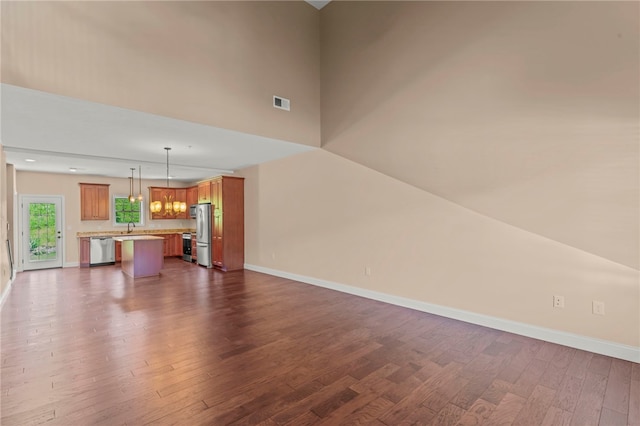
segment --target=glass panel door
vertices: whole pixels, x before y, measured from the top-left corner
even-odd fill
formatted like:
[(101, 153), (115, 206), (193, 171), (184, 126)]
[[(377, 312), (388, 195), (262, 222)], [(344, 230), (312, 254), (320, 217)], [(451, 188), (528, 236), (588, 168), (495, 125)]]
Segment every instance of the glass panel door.
[(23, 270), (62, 267), (63, 261), (62, 251), (61, 214), (61, 208), (62, 202), (61, 197), (47, 197), (43, 196), (39, 197), (25, 196), (22, 201), (23, 221)]

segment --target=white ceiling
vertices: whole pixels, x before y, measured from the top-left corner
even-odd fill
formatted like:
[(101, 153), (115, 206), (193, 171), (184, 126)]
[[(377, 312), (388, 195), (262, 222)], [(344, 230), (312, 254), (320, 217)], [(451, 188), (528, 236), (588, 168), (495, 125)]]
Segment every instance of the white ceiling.
[(331, 0), (304, 0), (319, 10), (321, 9), (328, 4)]
[[(167, 153), (164, 147), (171, 147), (169, 154), (169, 174), (173, 179), (191, 182), (222, 174), (230, 174), (239, 169), (314, 149), (307, 146), (155, 115), (71, 98), (10, 85), (2, 84), (0, 88), (0, 142), (4, 146), (7, 162), (14, 165), (17, 170), (60, 173), (73, 173), (69, 168), (75, 168), (78, 174), (97, 175), (122, 178), (131, 176), (131, 168), (135, 168), (135, 177), (140, 164), (143, 179), (167, 179)], [(29, 158), (36, 162), (26, 162)]]

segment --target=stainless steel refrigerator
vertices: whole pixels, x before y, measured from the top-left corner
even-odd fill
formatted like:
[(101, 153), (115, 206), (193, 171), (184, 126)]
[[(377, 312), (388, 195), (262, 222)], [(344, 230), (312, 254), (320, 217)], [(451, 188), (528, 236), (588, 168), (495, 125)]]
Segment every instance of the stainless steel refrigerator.
[(196, 230), (197, 260), (198, 264), (211, 268), (212, 264), (211, 247), (212, 249), (211, 241), (212, 231), (211, 233), (212, 217), (212, 213), (211, 204), (197, 204), (196, 221)]

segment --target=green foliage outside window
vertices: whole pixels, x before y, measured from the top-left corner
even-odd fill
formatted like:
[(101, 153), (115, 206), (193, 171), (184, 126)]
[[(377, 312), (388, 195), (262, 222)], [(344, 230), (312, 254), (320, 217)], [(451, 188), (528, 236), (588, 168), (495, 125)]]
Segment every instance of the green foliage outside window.
[(29, 205), (29, 234), (30, 238), (29, 242), (30, 260), (47, 260), (56, 258), (56, 246), (57, 242), (56, 227), (56, 217), (55, 204), (51, 203), (33, 203)]
[(141, 224), (141, 218), (142, 214), (140, 201), (136, 200), (132, 203), (125, 197), (114, 197), (115, 221), (116, 224), (127, 224), (132, 221), (135, 224)]

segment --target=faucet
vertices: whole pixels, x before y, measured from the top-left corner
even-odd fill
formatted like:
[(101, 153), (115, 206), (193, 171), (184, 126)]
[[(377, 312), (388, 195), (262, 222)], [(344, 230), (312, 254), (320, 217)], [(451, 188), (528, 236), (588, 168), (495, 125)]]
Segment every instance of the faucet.
[(134, 230), (129, 226), (132, 225), (133, 225), (133, 228), (135, 228), (135, 223), (131, 221), (127, 224), (127, 232), (128, 234), (132, 232)]

